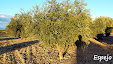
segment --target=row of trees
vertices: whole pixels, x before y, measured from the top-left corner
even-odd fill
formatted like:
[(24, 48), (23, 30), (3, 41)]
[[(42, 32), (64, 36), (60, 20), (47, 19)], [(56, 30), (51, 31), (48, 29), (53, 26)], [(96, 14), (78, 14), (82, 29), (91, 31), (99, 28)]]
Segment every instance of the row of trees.
[(47, 46), (50, 47), (57, 47), (57, 48), (59, 52), (59, 56), (61, 60), (63, 57), (63, 53), (66, 52), (68, 45), (73, 44), (78, 40), (78, 36), (81, 35), (83, 39), (81, 39), (89, 45), (88, 38), (92, 37), (90, 38), (96, 37), (97, 34), (104, 33), (106, 28), (108, 27), (112, 27), (113, 25), (113, 19), (108, 17), (99, 17), (92, 21), (92, 18), (90, 16), (89, 10), (84, 7), (88, 4), (83, 1), (84, 0), (78, 1), (80, 0), (75, 0), (73, 3), (68, 0), (59, 3), (55, 0), (50, 0), (52, 1), (48, 1), (42, 6), (44, 7), (40, 9), (38, 5), (37, 4), (34, 8), (33, 6), (33, 10), (28, 11), (30, 12), (25, 12), (25, 11), (20, 14), (15, 14), (14, 18), (11, 18), (11, 22), (10, 23), (7, 27), (6, 29), (7, 33), (8, 33), (13, 36), (18, 37), (22, 37), (20, 38), (26, 37), (35, 36)]
[[(113, 19), (109, 17), (101, 16), (96, 18), (94, 18), (96, 19), (92, 22), (90, 27), (93, 32), (93, 36), (94, 34), (96, 38), (96, 35), (98, 39), (102, 39), (100, 38), (104, 35), (102, 34), (106, 34), (107, 35), (105, 36), (109, 36), (111, 31), (113, 29), (110, 27), (113, 27)], [(109, 35), (108, 35), (108, 34), (109, 34)]]

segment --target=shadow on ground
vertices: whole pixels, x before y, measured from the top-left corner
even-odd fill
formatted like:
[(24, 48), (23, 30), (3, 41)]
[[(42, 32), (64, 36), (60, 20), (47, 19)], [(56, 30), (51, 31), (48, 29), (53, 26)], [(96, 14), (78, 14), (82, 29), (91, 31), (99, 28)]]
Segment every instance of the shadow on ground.
[(77, 64), (113, 64), (113, 59), (107, 61), (103, 60), (100, 62), (98, 61), (100, 60), (94, 60), (94, 55), (103, 56), (107, 56), (108, 53), (108, 55), (113, 57), (113, 54), (106, 50), (102, 47), (98, 45), (91, 42), (91, 43), (85, 50), (79, 49), (77, 49)]
[(113, 44), (113, 36), (107, 36), (109, 37), (104, 36), (104, 38), (103, 36), (101, 40), (99, 40), (97, 41), (103, 42), (109, 44)]
[(0, 47), (0, 55), (5, 53), (13, 51), (19, 49), (29, 46), (32, 46), (30, 45), (40, 42), (37, 40), (34, 41), (22, 42), (23, 43), (15, 44), (3, 47)]
[[(107, 53), (108, 55), (113, 57), (113, 54), (110, 52), (104, 49), (105, 48), (101, 46), (92, 42), (89, 43), (91, 44), (87, 45), (89, 46), (84, 49), (80, 48), (81, 47), (77, 45), (79, 44), (76, 44), (78, 42), (75, 42), (76, 46), (77, 46), (76, 55), (77, 53), (76, 57), (75, 62), (76, 60), (76, 64), (113, 64), (113, 59), (107, 61), (103, 60), (100, 62), (98, 61), (100, 60), (94, 60), (94, 55), (103, 56), (107, 56)], [(78, 41), (80, 45), (80, 42), (83, 42), (82, 39), (78, 38), (80, 39)], [(82, 38), (82, 37), (81, 36), (81, 38)]]
[(2, 38), (4, 39), (0, 39), (0, 41), (7, 40), (18, 39), (20, 38)]

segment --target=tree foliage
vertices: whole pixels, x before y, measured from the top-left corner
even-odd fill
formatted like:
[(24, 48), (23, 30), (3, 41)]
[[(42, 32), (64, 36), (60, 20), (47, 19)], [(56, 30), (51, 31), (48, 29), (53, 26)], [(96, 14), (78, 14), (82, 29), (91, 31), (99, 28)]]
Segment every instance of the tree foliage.
[[(6, 31), (8, 33), (12, 36), (16, 37), (20, 37), (21, 29), (22, 25), (21, 25), (20, 21), (15, 18), (11, 18), (11, 21), (9, 25), (7, 26)], [(15, 16), (16, 16), (16, 15), (15, 14)]]
[(87, 38), (90, 37), (91, 37), (90, 34), (90, 28), (89, 28), (91, 20), (90, 16), (85, 8), (84, 9), (85, 3), (76, 0), (72, 5), (69, 1), (69, 0), (59, 3), (56, 2), (56, 0), (51, 0), (53, 1), (49, 1), (46, 3), (50, 5), (46, 6), (48, 5), (45, 6), (43, 11), (41, 11), (43, 12), (35, 15), (36, 18), (40, 16), (41, 18), (40, 20), (38, 19), (40, 23), (39, 22), (40, 26), (40, 36), (38, 36), (41, 41), (43, 41), (44, 44), (50, 47), (57, 47), (59, 49), (58, 47), (60, 47), (61, 51), (60, 49), (59, 53), (61, 52), (65, 52), (65, 48), (66, 49), (68, 45), (73, 44), (75, 43), (78, 38), (79, 35), (82, 35), (83, 36), (83, 40), (87, 43), (88, 42)]
[(97, 34), (105, 34), (107, 27), (113, 27), (113, 19), (108, 17), (103, 16), (99, 16), (101, 17), (98, 17), (92, 22), (90, 27), (93, 32), (93, 33), (96, 37)]

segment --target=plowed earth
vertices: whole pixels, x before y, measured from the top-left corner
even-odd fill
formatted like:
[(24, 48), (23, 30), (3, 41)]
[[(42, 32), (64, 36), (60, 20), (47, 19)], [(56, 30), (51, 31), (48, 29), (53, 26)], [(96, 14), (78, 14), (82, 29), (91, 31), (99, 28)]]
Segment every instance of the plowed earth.
[(98, 41), (94, 39), (91, 38), (89, 39), (90, 43), (84, 50), (80, 49), (77, 49), (76, 45), (75, 47), (74, 45), (69, 48), (68, 51), (64, 57), (64, 59), (60, 60), (59, 59), (58, 54), (58, 50), (55, 48), (47, 48), (44, 46), (42, 44), (38, 39), (34, 37), (24, 38), (17, 38), (9, 37), (8, 34), (0, 34), (0, 64), (24, 64), (22, 63), (27, 64), (113, 64), (113, 58), (110, 60), (109, 61), (101, 60), (101, 62), (98, 61), (100, 60), (94, 60), (94, 55), (103, 56), (107, 56), (108, 53), (108, 55), (113, 57), (113, 34), (112, 34), (108, 37), (103, 37), (103, 39)]

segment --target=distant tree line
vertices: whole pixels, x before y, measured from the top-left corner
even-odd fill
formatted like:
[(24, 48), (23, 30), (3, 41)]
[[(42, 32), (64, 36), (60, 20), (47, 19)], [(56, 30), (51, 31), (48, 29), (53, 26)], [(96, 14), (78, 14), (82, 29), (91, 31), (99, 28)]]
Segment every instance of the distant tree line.
[(8, 33), (13, 36), (17, 37), (21, 37), (22, 38), (35, 36), (41, 41), (48, 47), (56, 47), (58, 49), (59, 53), (60, 60), (61, 59), (63, 58), (63, 54), (66, 50), (66, 49), (70, 44), (72, 45), (78, 40), (78, 36), (80, 35), (82, 36), (82, 40), (88, 45), (89, 43), (88, 38), (92, 38), (97, 37), (97, 34), (104, 34), (107, 27), (113, 27), (113, 19), (108, 17), (103, 17), (105, 16), (98, 17), (93, 21), (90, 14), (89, 10), (84, 7), (87, 6), (87, 3), (86, 3), (82, 0), (81, 1), (77, 0), (74, 1), (73, 3), (68, 0), (64, 1), (63, 1), (59, 3), (55, 0), (50, 0), (52, 1), (47, 1), (43, 6), (42, 8), (38, 8), (40, 7), (37, 5), (34, 7), (32, 8), (34, 9), (27, 12), (21, 12), (21, 14), (15, 14), (14, 18), (11, 18), (11, 22), (10, 23), (7, 27), (6, 29), (7, 33)]

